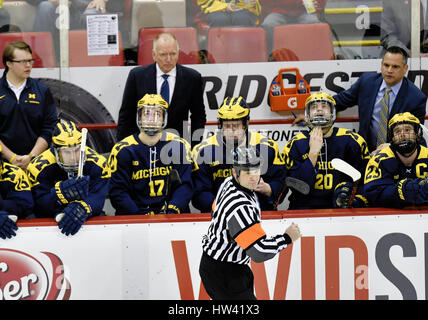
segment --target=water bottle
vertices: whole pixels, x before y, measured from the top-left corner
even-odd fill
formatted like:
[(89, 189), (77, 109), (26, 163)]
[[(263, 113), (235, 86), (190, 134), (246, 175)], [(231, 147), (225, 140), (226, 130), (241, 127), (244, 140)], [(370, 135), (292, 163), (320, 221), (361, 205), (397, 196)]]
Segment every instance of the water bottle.
[(297, 91), (299, 94), (303, 94), (307, 93), (307, 89), (306, 84), (305, 84), (303, 79), (302, 78), (299, 82), (299, 83), (297, 87)]
[(307, 13), (310, 14), (315, 13), (316, 11), (315, 5), (313, 0), (302, 0)]
[(278, 85), (276, 81), (274, 81), (272, 85), (271, 90), (272, 96), (277, 96), (281, 95), (281, 89), (279, 85)]

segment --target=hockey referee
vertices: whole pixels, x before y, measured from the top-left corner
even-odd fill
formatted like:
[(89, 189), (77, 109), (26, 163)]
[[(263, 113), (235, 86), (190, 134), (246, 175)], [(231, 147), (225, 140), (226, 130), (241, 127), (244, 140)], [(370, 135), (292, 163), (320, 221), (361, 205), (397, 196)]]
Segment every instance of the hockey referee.
[(211, 223), (207, 233), (202, 240), (203, 252), (199, 269), (200, 276), (208, 295), (214, 300), (256, 300), (254, 293), (254, 279), (253, 274), (248, 264), (251, 259), (257, 262), (262, 262), (272, 258), (289, 244), (301, 237), (299, 226), (293, 223), (286, 229), (285, 233), (268, 238), (261, 225), (261, 212), (257, 197), (254, 190), (258, 183), (260, 178), (261, 157), (254, 147), (239, 146), (233, 153), (233, 161), (232, 176), (228, 177), (220, 187), (213, 206)]

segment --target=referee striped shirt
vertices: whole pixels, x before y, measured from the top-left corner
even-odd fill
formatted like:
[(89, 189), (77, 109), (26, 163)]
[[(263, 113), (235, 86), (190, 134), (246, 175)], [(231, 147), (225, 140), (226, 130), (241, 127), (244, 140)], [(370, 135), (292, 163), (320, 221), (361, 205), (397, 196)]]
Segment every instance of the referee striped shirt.
[(272, 258), (280, 251), (286, 248), (287, 244), (292, 242), (290, 237), (286, 234), (277, 235), (272, 237), (267, 237), (261, 226), (261, 212), (257, 197), (255, 193), (240, 186), (232, 176), (226, 179), (221, 186), (217, 194), (210, 224), (207, 234), (203, 236), (202, 243), (203, 251), (212, 258), (219, 261), (241, 264), (247, 264), (251, 259), (258, 263)]

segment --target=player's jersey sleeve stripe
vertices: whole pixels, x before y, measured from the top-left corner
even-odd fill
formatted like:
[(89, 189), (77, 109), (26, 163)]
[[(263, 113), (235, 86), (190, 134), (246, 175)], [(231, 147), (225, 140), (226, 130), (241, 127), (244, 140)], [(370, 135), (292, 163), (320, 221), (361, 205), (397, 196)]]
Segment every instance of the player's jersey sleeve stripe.
[(259, 239), (265, 236), (266, 236), (266, 234), (262, 227), (260, 223), (256, 223), (239, 234), (235, 239), (235, 240), (241, 248), (245, 250)]

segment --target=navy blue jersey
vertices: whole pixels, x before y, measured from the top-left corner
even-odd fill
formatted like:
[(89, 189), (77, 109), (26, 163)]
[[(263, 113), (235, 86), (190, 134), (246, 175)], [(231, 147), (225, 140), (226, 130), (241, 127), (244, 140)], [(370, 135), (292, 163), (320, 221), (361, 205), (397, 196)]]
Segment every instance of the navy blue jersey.
[[(205, 139), (199, 144), (195, 146), (192, 152), (193, 159), (197, 166), (193, 173), (195, 185), (195, 193), (192, 202), (194, 206), (202, 212), (210, 212), (212, 208), (212, 204), (221, 185), (227, 177), (232, 175), (232, 166), (230, 150), (226, 150), (226, 147), (222, 140), (222, 136), (217, 134)], [(273, 210), (273, 206), (280, 192), (285, 180), (286, 172), (283, 159), (276, 142), (256, 132), (249, 131), (249, 145), (255, 146), (263, 158), (262, 177), (264, 181), (269, 184), (272, 190), (272, 196), (268, 197), (262, 194), (256, 193), (260, 203), (261, 210)]]
[[(45, 151), (30, 162), (27, 168), (27, 174), (30, 182), (35, 203), (35, 213), (36, 217), (54, 217), (65, 208), (68, 204), (59, 204), (57, 196), (55, 192), (55, 183), (68, 179), (68, 173), (60, 167), (56, 160), (53, 149), (52, 148)], [(83, 169), (83, 175), (90, 177), (88, 196), (82, 200), (90, 206), (92, 210), (91, 214), (96, 216), (101, 214), (107, 194), (110, 176), (110, 172), (105, 157), (99, 154), (90, 148), (86, 146), (86, 160)]]
[(5, 211), (12, 215), (16, 215), (20, 218), (25, 218), (32, 213), (34, 204), (29, 182), (26, 174), (22, 169), (14, 165), (2, 161), (1, 167), (0, 184), (0, 193), (1, 197), (0, 206), (0, 210)]
[[(297, 178), (308, 183), (310, 187), (310, 193), (305, 195), (293, 190), (289, 198), (290, 204), (288, 209), (304, 209), (333, 208), (333, 197), (335, 188), (345, 182), (352, 182), (351, 178), (335, 169), (331, 164), (331, 160), (335, 158), (340, 158), (361, 172), (362, 176), (369, 157), (369, 154), (366, 142), (361, 136), (348, 129), (333, 127), (333, 132), (330, 137), (324, 138), (324, 142), (317, 160), (315, 168), (309, 158), (309, 141), (310, 137), (308, 131), (304, 131), (294, 136), (285, 146), (283, 152), (289, 176)], [(360, 187), (357, 192), (361, 196), (363, 187)]]
[(372, 157), (368, 163), (365, 173), (364, 180), (364, 186), (365, 192), (369, 200), (373, 205), (381, 207), (393, 207), (398, 208), (413, 205), (405, 199), (400, 189), (399, 181), (406, 178), (413, 179), (426, 177), (428, 170), (428, 148), (420, 145), (417, 156), (413, 163), (410, 167), (406, 167), (389, 147), (383, 149)]
[(137, 133), (128, 137), (117, 143), (113, 148), (109, 158), (109, 164), (112, 174), (109, 192), (111, 203), (116, 210), (116, 214), (159, 214), (167, 199), (168, 180), (171, 170), (177, 169), (182, 183), (172, 187), (168, 205), (177, 207), (180, 213), (189, 212), (188, 205), (193, 193), (193, 185), (191, 177), (192, 163), (189, 143), (175, 134), (163, 131), (160, 141), (153, 146), (149, 146), (140, 141)]
[(14, 93), (8, 86), (5, 74), (0, 80), (0, 140), (12, 151), (19, 155), (29, 154), (39, 137), (43, 138), (49, 145), (51, 142), (53, 129), (58, 120), (56, 108), (52, 95), (48, 87), (44, 83), (28, 77), (25, 87), (22, 92), (18, 102)]

